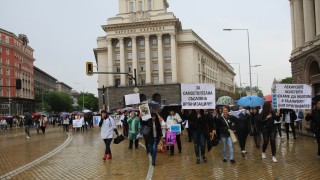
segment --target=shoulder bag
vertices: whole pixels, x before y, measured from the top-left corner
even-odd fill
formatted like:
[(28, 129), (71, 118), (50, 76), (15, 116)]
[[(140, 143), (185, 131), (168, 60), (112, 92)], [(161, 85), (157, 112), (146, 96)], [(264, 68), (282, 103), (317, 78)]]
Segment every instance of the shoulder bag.
[(223, 115), (222, 116), (224, 120), (225, 120), (226, 124), (228, 127), (228, 131), (230, 135), (231, 139), (233, 143), (237, 142), (237, 139), (233, 130), (231, 130), (226, 119), (225, 119)]

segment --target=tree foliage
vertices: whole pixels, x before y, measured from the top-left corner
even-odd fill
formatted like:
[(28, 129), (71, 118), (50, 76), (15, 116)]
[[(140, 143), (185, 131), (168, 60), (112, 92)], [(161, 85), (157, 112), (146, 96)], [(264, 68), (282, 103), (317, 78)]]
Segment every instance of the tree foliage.
[(281, 83), (286, 84), (292, 84), (292, 77), (286, 77), (286, 78), (281, 80)]
[[(79, 108), (79, 110), (82, 109), (83, 104), (84, 106), (84, 108), (87, 109), (94, 111), (98, 111), (99, 110), (98, 99), (98, 98), (93, 95), (95, 94), (89, 93), (85, 93), (81, 92), (79, 96), (77, 97)], [(84, 99), (84, 105), (83, 103), (83, 98)]]
[(39, 111), (45, 111), (49, 112), (53, 111), (56, 112), (60, 112), (64, 111), (68, 112), (72, 111), (72, 100), (70, 96), (68, 94), (60, 92), (51, 92), (49, 93), (43, 93), (37, 94), (35, 95), (36, 105), (36, 110)]

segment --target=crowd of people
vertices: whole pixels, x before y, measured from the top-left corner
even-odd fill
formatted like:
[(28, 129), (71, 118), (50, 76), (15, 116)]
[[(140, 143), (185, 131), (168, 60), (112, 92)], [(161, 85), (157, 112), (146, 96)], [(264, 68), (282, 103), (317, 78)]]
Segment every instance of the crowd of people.
[[(233, 164), (237, 162), (234, 157), (234, 142), (239, 141), (242, 156), (247, 156), (246, 145), (249, 134), (254, 140), (256, 149), (261, 152), (262, 159), (266, 159), (269, 143), (271, 148), (271, 161), (277, 163), (276, 152), (276, 140), (277, 134), (282, 138), (281, 127), (282, 122), (284, 123), (287, 139), (291, 138), (289, 132), (292, 132), (293, 139), (297, 139), (294, 123), (296, 122), (299, 129), (300, 123), (304, 117), (303, 113), (300, 109), (295, 111), (287, 109), (273, 110), (270, 102), (266, 102), (260, 107), (241, 107), (237, 110), (231, 111), (229, 106), (214, 110), (199, 109), (193, 110), (183, 110), (180, 112), (171, 111), (167, 117), (163, 117), (161, 112), (156, 111), (152, 113), (149, 120), (143, 121), (138, 112), (130, 112), (125, 111), (121, 117), (121, 121), (123, 125), (123, 135), (129, 139), (128, 149), (133, 149), (133, 141), (137, 150), (140, 137), (145, 139), (146, 153), (152, 155), (152, 165), (155, 165), (157, 151), (159, 144), (166, 140), (166, 136), (170, 130), (170, 126), (179, 124), (187, 129), (188, 135), (188, 142), (193, 142), (196, 160), (196, 164), (200, 164), (201, 160), (205, 163), (208, 161), (205, 155), (206, 151), (206, 146), (209, 146), (210, 137), (216, 136), (221, 143), (223, 156), (222, 159), (224, 163), (229, 161)], [(312, 113), (306, 111), (306, 120), (312, 121), (313, 129), (319, 144), (320, 131), (319, 133), (320, 122), (320, 101), (318, 104), (319, 108), (312, 111)], [(106, 128), (109, 133), (117, 129), (112, 118), (106, 114), (104, 119), (109, 119), (109, 126), (101, 126), (101, 135), (104, 140)], [(175, 134), (176, 145), (178, 149), (178, 153), (182, 153), (181, 138), (181, 132)], [(106, 153), (103, 159), (111, 159), (110, 143), (106, 143)], [(168, 156), (174, 156), (175, 145), (171, 145), (167, 146)], [(235, 140), (233, 135), (236, 134)], [(227, 147), (229, 152), (227, 154)]]

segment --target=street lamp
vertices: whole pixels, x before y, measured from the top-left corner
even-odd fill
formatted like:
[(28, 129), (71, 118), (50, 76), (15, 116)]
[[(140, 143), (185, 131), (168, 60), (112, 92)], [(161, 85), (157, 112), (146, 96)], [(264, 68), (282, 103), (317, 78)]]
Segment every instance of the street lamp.
[(83, 92), (81, 93), (83, 93), (83, 97), (82, 110), (84, 110), (84, 83), (79, 83), (75, 82), (74, 83), (74, 84), (78, 84), (81, 85), (82, 84), (83, 88)]
[(225, 31), (239, 30), (246, 31), (247, 33), (248, 44), (248, 48), (249, 64), (249, 72), (250, 76), (249, 74), (250, 78), (250, 93), (252, 96), (252, 86), (251, 71), (251, 66), (250, 51), (250, 43), (249, 34), (249, 30), (247, 29), (222, 29)]

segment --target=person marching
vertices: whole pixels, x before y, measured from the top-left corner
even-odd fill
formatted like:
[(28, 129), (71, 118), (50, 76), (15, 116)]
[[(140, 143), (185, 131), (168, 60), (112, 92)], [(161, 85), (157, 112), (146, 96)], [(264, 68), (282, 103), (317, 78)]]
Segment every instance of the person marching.
[(129, 127), (128, 131), (129, 129), (129, 149), (132, 149), (133, 145), (133, 141), (135, 141), (135, 149), (138, 149), (139, 139), (137, 139), (137, 136), (140, 131), (141, 127), (140, 122), (140, 118), (136, 116), (135, 112), (131, 112), (130, 115), (132, 116), (128, 119), (127, 123), (128, 122)]
[(162, 136), (162, 132), (160, 122), (157, 114), (155, 113), (151, 113), (151, 117), (148, 121), (148, 125), (146, 125), (150, 128), (150, 132), (148, 136), (146, 136), (146, 141), (148, 141), (148, 147), (146, 147), (150, 150), (147, 150), (151, 153), (152, 159), (152, 165), (155, 166), (156, 155), (157, 153), (157, 146), (159, 141)]
[(294, 110), (288, 109), (281, 109), (280, 111), (283, 118), (283, 120), (285, 123), (287, 139), (289, 139), (289, 127), (290, 125), (293, 135), (294, 139), (297, 139), (296, 136), (294, 124), (294, 122), (297, 118), (297, 116)]
[[(179, 114), (174, 112), (173, 110), (172, 110), (167, 118), (166, 125), (167, 123), (167, 129), (170, 129), (171, 125), (173, 125), (178, 124), (182, 122), (182, 120)], [(179, 153), (181, 153), (182, 148), (181, 144), (180, 133), (177, 133), (176, 135), (176, 139), (178, 147)], [(174, 154), (174, 146), (170, 146), (170, 156), (173, 156)]]
[(266, 159), (266, 153), (265, 153), (270, 140), (272, 154), (272, 160), (275, 164), (277, 162), (276, 155), (276, 150), (275, 135), (276, 127), (274, 123), (275, 119), (276, 121), (280, 121), (280, 112), (275, 113), (272, 108), (270, 102), (265, 102), (263, 105), (261, 114), (262, 116), (261, 122), (262, 126), (262, 131), (264, 143), (263, 144), (262, 155), (262, 159)]
[(127, 123), (128, 117), (129, 115), (127, 110), (125, 110), (123, 114), (120, 119), (121, 119), (121, 121), (123, 125), (122, 129), (123, 127), (123, 135), (126, 137), (128, 137), (128, 121)]
[(45, 134), (46, 124), (47, 126), (47, 121), (44, 115), (41, 115), (41, 117), (39, 121), (39, 123), (40, 129), (41, 129), (43, 134)]
[(197, 109), (192, 113), (190, 120), (193, 122), (194, 126), (192, 127), (191, 127), (193, 131), (193, 136), (194, 144), (196, 159), (196, 164), (199, 164), (200, 162), (200, 155), (199, 151), (200, 149), (202, 160), (203, 158), (203, 162), (207, 163), (207, 159), (205, 156), (205, 143), (207, 138), (209, 134), (209, 128), (208, 130), (209, 124), (208, 119), (206, 118), (203, 110)]
[(107, 114), (106, 110), (102, 110), (101, 113), (101, 119), (99, 123), (99, 126), (101, 129), (100, 135), (104, 141), (106, 147), (105, 152), (103, 158), (103, 160), (110, 159), (112, 158), (112, 154), (111, 152), (110, 145), (113, 139), (114, 133), (115, 132), (117, 136), (119, 135), (114, 122), (113, 118), (107, 116)]
[(230, 155), (230, 161), (231, 163), (235, 163), (234, 156), (233, 144), (232, 140), (230, 136), (229, 129), (231, 130), (232, 124), (232, 123), (236, 121), (237, 119), (235, 116), (229, 115), (230, 107), (228, 106), (224, 106), (223, 109), (222, 114), (218, 119), (219, 123), (218, 124), (218, 128), (220, 131), (220, 136), (223, 146), (223, 150), (222, 148), (224, 158), (223, 161), (223, 162), (227, 162), (226, 146), (228, 143)]
[(311, 131), (315, 134), (318, 145), (318, 158), (320, 158), (320, 100), (317, 100), (316, 103), (315, 109), (313, 109), (311, 113), (309, 112), (307, 113), (305, 118), (307, 121), (311, 121), (310, 128)]
[(250, 116), (242, 106), (240, 106), (239, 109), (238, 113), (239, 113), (237, 121), (235, 121), (235, 129), (237, 133), (239, 141), (239, 143), (242, 155), (243, 157), (247, 153), (245, 149), (246, 144), (246, 140), (249, 133), (250, 117)]
[(260, 148), (261, 141), (262, 127), (261, 122), (261, 118), (262, 118), (260, 113), (259, 112), (259, 107), (255, 107), (250, 109), (250, 114), (251, 126), (252, 126), (256, 128), (257, 132), (254, 132), (254, 134), (252, 134), (255, 144), (256, 148)]

